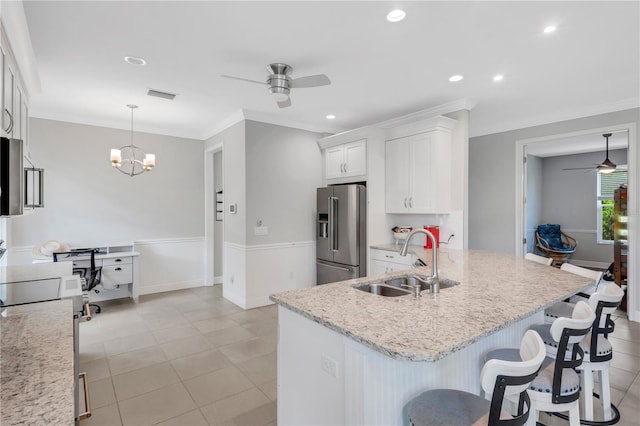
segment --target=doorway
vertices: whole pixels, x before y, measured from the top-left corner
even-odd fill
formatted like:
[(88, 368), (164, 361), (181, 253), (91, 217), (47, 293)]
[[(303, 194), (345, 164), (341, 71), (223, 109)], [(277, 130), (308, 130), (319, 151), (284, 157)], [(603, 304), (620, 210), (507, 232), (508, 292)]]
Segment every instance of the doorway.
[(220, 284), (223, 282), (224, 222), (224, 167), (222, 142), (205, 150), (205, 254), (206, 258), (205, 265), (205, 269), (206, 285)]
[[(635, 212), (640, 198), (640, 189), (638, 183), (638, 166), (640, 162), (638, 150), (634, 142), (637, 137), (635, 123), (600, 128), (516, 141), (516, 175), (519, 179), (516, 189), (516, 209), (515, 247), (517, 256), (523, 256), (535, 246), (534, 232), (536, 223), (530, 223), (536, 216), (532, 211), (530, 203), (535, 202), (538, 195), (533, 188), (541, 183), (536, 181), (531, 172), (531, 168), (541, 168), (533, 159), (539, 156), (565, 156), (572, 154), (599, 151), (604, 151), (605, 143), (602, 135), (606, 133), (614, 133), (619, 140), (623, 135), (628, 148), (626, 162), (628, 166), (628, 191), (629, 211)], [(629, 319), (640, 322), (640, 293), (637, 286), (630, 286), (627, 294)], [(629, 245), (628, 254), (631, 259), (635, 259), (638, 247), (638, 230), (635, 217), (630, 214), (628, 235)], [(629, 282), (637, 282), (638, 272), (635, 262), (629, 262), (628, 278)], [(575, 170), (567, 173), (574, 173), (573, 177), (590, 176), (583, 173), (592, 173), (592, 178), (597, 174), (588, 170)], [(599, 149), (586, 146), (579, 147), (578, 141), (591, 141), (591, 145), (599, 145)], [(595, 239), (597, 232), (590, 229), (577, 229), (580, 231), (593, 233), (591, 237)], [(593, 200), (593, 211), (596, 212), (596, 198), (594, 194)], [(613, 262), (613, 245), (610, 245), (611, 259)], [(595, 167), (596, 164), (584, 164), (585, 167)], [(614, 144), (613, 149), (620, 148)], [(594, 163), (600, 163), (601, 159)]]

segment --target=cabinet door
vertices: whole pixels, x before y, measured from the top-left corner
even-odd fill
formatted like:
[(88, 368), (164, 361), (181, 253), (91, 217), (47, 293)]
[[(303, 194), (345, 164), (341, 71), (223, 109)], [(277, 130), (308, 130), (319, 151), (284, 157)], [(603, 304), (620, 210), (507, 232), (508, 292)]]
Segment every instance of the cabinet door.
[(375, 276), (382, 275), (388, 272), (388, 264), (385, 262), (377, 260), (371, 260), (370, 273), (371, 276)]
[(386, 151), (385, 156), (386, 167), (385, 174), (385, 189), (386, 213), (404, 213), (408, 212), (409, 164), (409, 138), (402, 138), (393, 140), (386, 141), (385, 148)]
[(345, 177), (362, 175), (366, 175), (366, 139), (365, 139), (350, 143), (344, 145), (344, 161), (345, 165), (344, 167)]
[(341, 145), (325, 149), (325, 178), (330, 179), (339, 178), (343, 176), (344, 164), (344, 147)]
[(433, 155), (433, 136), (432, 132), (422, 133), (423, 134), (414, 135), (409, 138), (409, 191), (409, 211), (412, 213), (435, 213), (435, 196), (438, 187), (437, 176), (438, 166)]

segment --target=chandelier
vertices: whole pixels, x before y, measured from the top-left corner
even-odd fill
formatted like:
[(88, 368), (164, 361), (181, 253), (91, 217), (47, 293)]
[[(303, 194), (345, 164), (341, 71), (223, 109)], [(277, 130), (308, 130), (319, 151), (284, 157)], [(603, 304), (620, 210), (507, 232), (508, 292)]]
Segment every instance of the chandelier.
[(131, 131), (130, 144), (117, 149), (112, 149), (110, 154), (112, 166), (121, 172), (132, 177), (152, 170), (155, 165), (155, 154), (147, 154), (140, 148), (133, 144), (133, 111), (139, 106), (128, 103), (127, 107), (131, 109)]

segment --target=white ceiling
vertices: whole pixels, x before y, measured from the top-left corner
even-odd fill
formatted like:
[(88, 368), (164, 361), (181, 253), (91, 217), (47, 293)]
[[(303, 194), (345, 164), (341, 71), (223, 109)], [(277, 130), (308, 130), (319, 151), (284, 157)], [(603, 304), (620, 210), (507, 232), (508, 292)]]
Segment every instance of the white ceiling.
[[(133, 2), (97, 1), (24, 1), (24, 6), (43, 91), (31, 97), (31, 114), (38, 117), (124, 128), (130, 127), (129, 102), (141, 106), (135, 113), (135, 130), (201, 139), (207, 138), (242, 110), (251, 116), (316, 130), (333, 131), (356, 128), (461, 99), (477, 102), (471, 113), (471, 136), (632, 107), (639, 105), (640, 56), (639, 3), (602, 1), (538, 2), (384, 2), (279, 2), (149, 1)], [(293, 90), (291, 108), (279, 109), (262, 86), (221, 78), (221, 73), (262, 81), (266, 76), (266, 64), (283, 61), (294, 67), (293, 77), (324, 73), (330, 77), (332, 86)], [(401, 23), (388, 23), (385, 15), (399, 4), (408, 14)], [(174, 101), (145, 96), (149, 88), (179, 94)], [(149, 62), (143, 67), (128, 65), (122, 58), (128, 55), (142, 57)], [(557, 25), (557, 31), (549, 36), (541, 31), (548, 24)], [(450, 84), (449, 76), (462, 73), (464, 80)], [(505, 80), (496, 84), (491, 78), (500, 72)], [(330, 112), (338, 117), (331, 122), (324, 118)]]

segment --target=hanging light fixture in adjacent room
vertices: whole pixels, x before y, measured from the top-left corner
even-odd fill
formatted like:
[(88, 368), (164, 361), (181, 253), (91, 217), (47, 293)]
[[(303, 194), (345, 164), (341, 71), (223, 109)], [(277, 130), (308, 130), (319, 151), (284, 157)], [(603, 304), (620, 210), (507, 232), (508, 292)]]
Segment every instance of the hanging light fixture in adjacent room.
[(612, 135), (611, 133), (607, 133), (602, 135), (606, 140), (606, 158), (602, 163), (597, 166), (598, 173), (613, 173), (616, 169), (616, 165), (610, 161), (608, 156), (609, 144), (609, 139)]
[(128, 104), (127, 107), (131, 109), (131, 135), (130, 144), (117, 149), (111, 149), (111, 160), (112, 166), (117, 168), (121, 172), (132, 177), (152, 170), (155, 165), (155, 154), (147, 154), (140, 148), (133, 144), (133, 110), (139, 107), (136, 105)]

